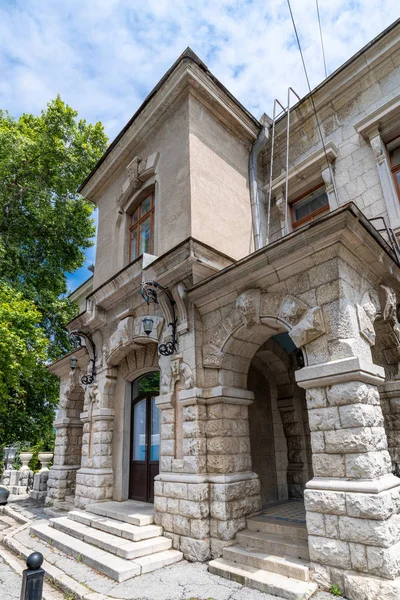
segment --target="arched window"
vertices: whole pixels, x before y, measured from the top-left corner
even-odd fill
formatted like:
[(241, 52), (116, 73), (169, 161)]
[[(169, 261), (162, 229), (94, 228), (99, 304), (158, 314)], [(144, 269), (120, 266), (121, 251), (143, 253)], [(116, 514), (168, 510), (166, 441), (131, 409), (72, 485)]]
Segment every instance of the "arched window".
[(130, 237), (129, 260), (130, 262), (135, 260), (144, 253), (153, 253), (154, 223), (154, 193), (150, 192), (139, 204), (131, 216), (130, 231)]

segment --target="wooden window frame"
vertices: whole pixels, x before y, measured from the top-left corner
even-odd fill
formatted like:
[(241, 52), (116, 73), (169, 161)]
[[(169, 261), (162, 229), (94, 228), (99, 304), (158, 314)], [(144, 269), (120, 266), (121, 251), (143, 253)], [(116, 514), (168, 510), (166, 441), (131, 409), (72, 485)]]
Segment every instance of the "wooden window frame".
[(400, 164), (396, 166), (393, 166), (392, 161), (392, 155), (396, 150), (400, 150), (400, 146), (390, 151), (389, 152), (390, 167), (394, 182), (399, 201), (400, 201), (400, 187), (397, 176), (397, 173), (400, 173)]
[[(140, 202), (136, 205), (134, 210), (130, 216), (131, 225), (129, 227), (129, 263), (133, 262), (141, 257), (140, 250), (140, 224), (150, 216), (150, 244), (149, 253), (153, 253), (154, 239), (154, 214), (155, 210), (154, 191), (144, 196)], [(132, 245), (132, 234), (135, 229), (137, 230), (136, 249), (136, 256), (133, 260), (131, 257)], [(151, 206), (149, 211), (142, 215), (141, 210), (142, 204), (150, 197), (151, 199)], [(137, 221), (132, 225), (132, 219), (137, 209), (139, 212), (139, 216)]]
[(317, 209), (308, 215), (297, 221), (295, 221), (294, 206), (295, 204), (316, 191), (320, 189), (327, 193), (324, 184), (320, 184), (315, 187), (309, 190), (305, 193), (293, 200), (289, 202), (291, 217), (292, 226), (293, 230), (303, 225), (308, 222), (312, 221), (321, 214), (330, 210), (329, 199), (326, 205)]

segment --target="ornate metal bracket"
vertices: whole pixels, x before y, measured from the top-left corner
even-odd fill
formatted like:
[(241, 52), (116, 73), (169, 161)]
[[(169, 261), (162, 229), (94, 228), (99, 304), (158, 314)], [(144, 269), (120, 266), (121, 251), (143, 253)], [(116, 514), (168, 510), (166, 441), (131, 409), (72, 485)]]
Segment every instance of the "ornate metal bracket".
[[(158, 349), (160, 354), (164, 356), (169, 356), (173, 354), (177, 351), (177, 344), (178, 344), (176, 335), (177, 325), (177, 319), (175, 309), (175, 305), (176, 303), (169, 290), (157, 282), (155, 281), (148, 281), (141, 284), (140, 292), (143, 298), (148, 305), (152, 303), (159, 304), (157, 289), (163, 292), (163, 298), (160, 298), (160, 302), (168, 324), (172, 330), (172, 340), (170, 340), (165, 343), (159, 345)], [(168, 304), (164, 301), (168, 299)]]
[[(84, 346), (88, 349), (89, 357), (90, 372), (82, 375), (81, 380), (82, 385), (90, 385), (94, 382), (96, 374), (95, 364), (96, 362), (95, 346), (93, 341), (89, 334), (83, 332), (79, 330), (75, 330), (69, 333), (69, 338), (73, 346), (77, 349)], [(84, 339), (85, 344), (81, 343)]]

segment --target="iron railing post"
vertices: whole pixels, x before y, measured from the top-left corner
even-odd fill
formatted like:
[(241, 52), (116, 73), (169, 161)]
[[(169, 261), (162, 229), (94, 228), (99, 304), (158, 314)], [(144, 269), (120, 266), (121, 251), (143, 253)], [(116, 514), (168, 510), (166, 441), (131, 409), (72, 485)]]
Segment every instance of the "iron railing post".
[(42, 600), (43, 584), (45, 572), (41, 566), (43, 562), (43, 555), (39, 552), (34, 552), (28, 556), (26, 561), (27, 569), (24, 570), (22, 574), (22, 584), (20, 600)]

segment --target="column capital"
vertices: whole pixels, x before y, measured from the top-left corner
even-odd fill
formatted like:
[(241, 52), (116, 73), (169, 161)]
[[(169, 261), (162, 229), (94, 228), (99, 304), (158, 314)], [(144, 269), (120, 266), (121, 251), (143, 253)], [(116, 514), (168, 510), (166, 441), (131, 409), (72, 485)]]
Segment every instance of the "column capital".
[(228, 386), (218, 386), (211, 388), (193, 388), (186, 390), (181, 390), (178, 394), (178, 400), (182, 405), (199, 404), (204, 404), (208, 405), (221, 403), (230, 404), (249, 405), (253, 403), (254, 399), (254, 393), (246, 389)]
[(340, 383), (352, 381), (357, 381), (377, 385), (381, 384), (385, 379), (384, 368), (358, 357), (351, 357), (305, 367), (295, 373), (296, 382), (301, 388), (308, 389), (328, 386)]

